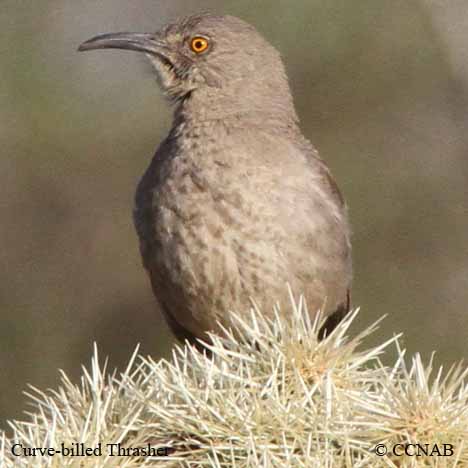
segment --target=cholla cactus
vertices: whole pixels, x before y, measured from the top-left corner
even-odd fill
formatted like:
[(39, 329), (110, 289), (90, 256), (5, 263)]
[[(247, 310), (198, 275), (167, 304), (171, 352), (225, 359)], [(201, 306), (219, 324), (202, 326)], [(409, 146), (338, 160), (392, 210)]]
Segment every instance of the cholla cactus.
[[(143, 467), (292, 467), (468, 466), (468, 387), (465, 382), (468, 371), (460, 366), (452, 368), (443, 378), (440, 370), (430, 384), (432, 361), (425, 369), (418, 355), (407, 368), (397, 336), (374, 348), (359, 351), (363, 340), (377, 327), (376, 323), (354, 338), (348, 337), (348, 329), (358, 313), (353, 311), (323, 342), (316, 339), (321, 323), (309, 321), (304, 302), (291, 302), (291, 320), (267, 319), (254, 306), (249, 321), (236, 320), (234, 332), (226, 332), (224, 338), (212, 336), (211, 356), (206, 356), (189, 347), (176, 347), (171, 361), (154, 361), (134, 354), (124, 374), (106, 376), (106, 365), (100, 368), (96, 350), (90, 372), (84, 370), (81, 385), (75, 387), (62, 372), (62, 384), (57, 391), (45, 393), (35, 389), (30, 396), (36, 406), (28, 422), (11, 422), (13, 437), (0, 440), (0, 467), (73, 467), (88, 468)], [(381, 365), (380, 355), (392, 343), (397, 344), (398, 360), (393, 368)], [(49, 455), (40, 454), (49, 447)]]

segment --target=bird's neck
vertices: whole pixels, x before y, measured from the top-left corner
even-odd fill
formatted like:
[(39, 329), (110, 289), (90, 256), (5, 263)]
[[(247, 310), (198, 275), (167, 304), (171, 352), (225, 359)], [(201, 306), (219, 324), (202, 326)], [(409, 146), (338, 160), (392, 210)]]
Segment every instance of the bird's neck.
[(187, 98), (181, 102), (175, 110), (175, 122), (182, 121), (193, 125), (210, 121), (222, 122), (227, 125), (236, 127), (243, 126), (257, 127), (260, 125), (265, 128), (270, 126), (276, 128), (280, 127), (297, 128), (298, 124), (298, 119), (291, 96), (288, 89), (283, 93), (279, 89), (272, 95), (253, 89), (243, 89), (228, 92), (220, 90), (195, 91)]

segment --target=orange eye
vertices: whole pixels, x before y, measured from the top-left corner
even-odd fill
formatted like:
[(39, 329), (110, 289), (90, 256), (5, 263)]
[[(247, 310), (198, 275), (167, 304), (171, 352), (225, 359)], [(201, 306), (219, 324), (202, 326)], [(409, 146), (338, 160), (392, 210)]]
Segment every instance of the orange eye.
[(197, 36), (193, 38), (192, 38), (190, 42), (190, 46), (193, 52), (199, 54), (207, 50), (209, 43), (207, 39), (203, 37)]

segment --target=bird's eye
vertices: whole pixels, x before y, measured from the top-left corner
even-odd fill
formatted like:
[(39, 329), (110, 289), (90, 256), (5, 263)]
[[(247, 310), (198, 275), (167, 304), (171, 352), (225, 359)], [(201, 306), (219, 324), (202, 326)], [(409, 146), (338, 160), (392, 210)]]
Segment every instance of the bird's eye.
[(209, 43), (207, 39), (203, 37), (198, 36), (191, 38), (190, 44), (191, 50), (197, 54), (199, 54), (207, 50), (209, 46)]

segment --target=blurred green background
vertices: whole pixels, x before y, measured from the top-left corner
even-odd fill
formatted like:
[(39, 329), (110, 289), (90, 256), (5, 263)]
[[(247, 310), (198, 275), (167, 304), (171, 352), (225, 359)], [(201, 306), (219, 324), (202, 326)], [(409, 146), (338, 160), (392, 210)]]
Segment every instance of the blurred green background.
[(77, 45), (97, 33), (125, 30), (152, 31), (174, 18), (203, 10), (234, 14), (252, 23), (281, 51), (287, 67), (303, 130), (328, 162), (347, 199), (352, 219), (355, 273), (353, 303), (363, 308), (356, 327), (360, 329), (385, 313), (390, 314), (370, 342), (376, 343), (401, 331), (405, 333), (404, 344), (410, 353), (420, 351), (425, 359), (437, 349), (437, 363), (447, 364), (467, 357), (468, 319), (468, 58), (466, 43), (468, 3), (463, 1), (362, 0), (358, 2), (338, 0), (271, 1), (43, 0), (0, 0), (0, 184), (1, 188), (0, 209), (0, 427), (6, 427), (6, 418), (23, 418), (27, 382), (43, 389), (56, 386), (59, 367), (77, 381), (81, 365), (89, 362), (93, 341), (97, 341), (102, 356), (109, 355), (111, 367), (124, 365), (138, 341), (142, 343), (142, 353), (168, 357), (173, 340), (156, 309), (148, 281), (142, 267), (131, 216), (135, 186), (171, 122), (171, 111), (161, 95), (142, 54), (111, 51), (77, 54)]

